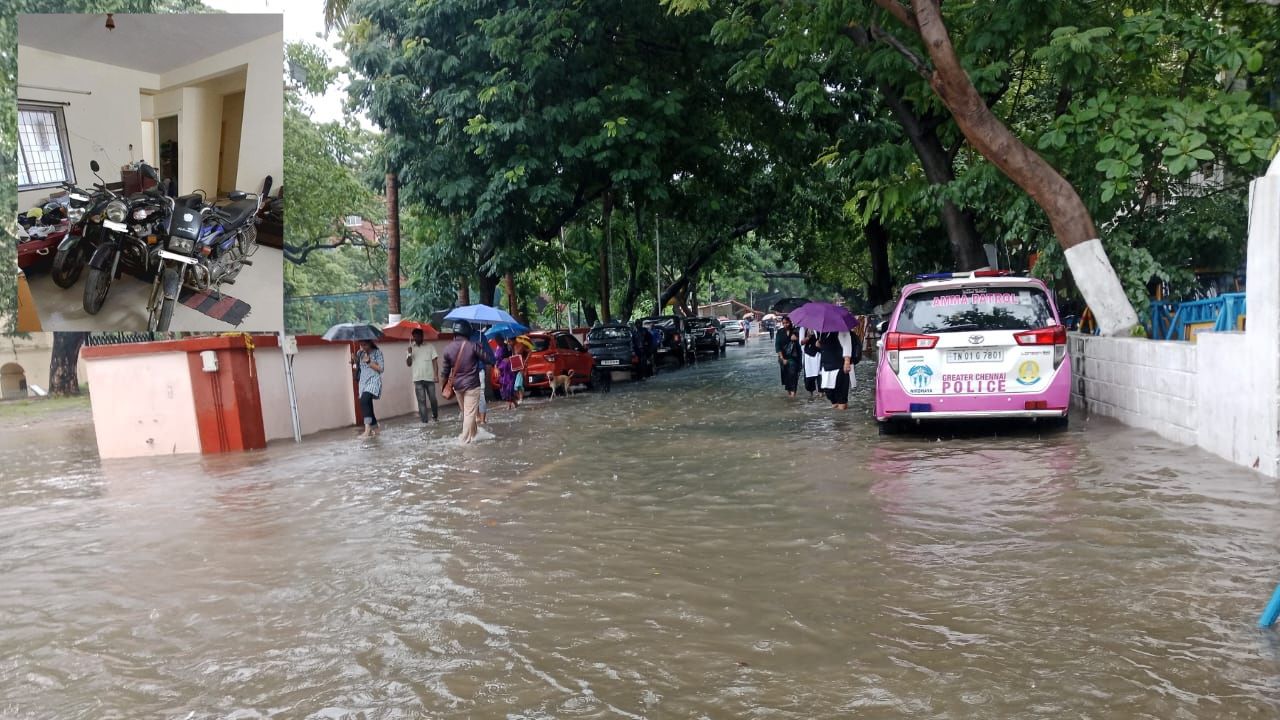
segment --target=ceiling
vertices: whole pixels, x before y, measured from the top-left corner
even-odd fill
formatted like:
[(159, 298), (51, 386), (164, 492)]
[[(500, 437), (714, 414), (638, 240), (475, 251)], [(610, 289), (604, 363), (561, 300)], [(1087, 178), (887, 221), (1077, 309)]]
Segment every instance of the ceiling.
[(282, 14), (212, 14), (114, 14), (115, 29), (106, 30), (106, 14), (23, 14), (19, 16), (19, 44), (47, 51), (155, 74), (167, 72), (282, 30)]

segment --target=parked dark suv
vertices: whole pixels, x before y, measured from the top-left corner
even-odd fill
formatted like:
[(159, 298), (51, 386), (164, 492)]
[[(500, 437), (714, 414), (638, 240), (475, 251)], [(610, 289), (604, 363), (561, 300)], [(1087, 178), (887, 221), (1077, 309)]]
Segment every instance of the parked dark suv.
[(711, 353), (719, 357), (725, 355), (726, 341), (719, 319), (708, 317), (694, 317), (686, 319), (686, 327), (687, 333), (692, 339), (693, 351), (694, 355)]
[(692, 341), (685, 329), (685, 318), (673, 315), (648, 317), (641, 321), (646, 328), (657, 327), (662, 331), (663, 338), (656, 350), (656, 364), (673, 360), (681, 366), (685, 365), (689, 357), (693, 354)]
[(640, 371), (640, 360), (636, 353), (637, 344), (636, 331), (631, 325), (614, 322), (591, 328), (587, 338), (587, 349), (595, 359), (595, 365), (598, 370), (619, 371), (629, 371), (634, 379)]

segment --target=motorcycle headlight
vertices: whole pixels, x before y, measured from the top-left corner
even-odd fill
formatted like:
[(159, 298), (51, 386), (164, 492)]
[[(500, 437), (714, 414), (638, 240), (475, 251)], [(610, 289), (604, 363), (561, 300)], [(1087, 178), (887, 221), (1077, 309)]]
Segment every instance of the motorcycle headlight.
[(189, 253), (194, 246), (194, 241), (180, 237), (171, 237), (169, 240), (169, 247), (175, 251)]
[(117, 200), (112, 200), (106, 207), (105, 212), (107, 219), (116, 222), (123, 222), (127, 213), (127, 208), (124, 202)]
[(85, 208), (81, 207), (72, 207), (68, 209), (68, 219), (74, 224), (79, 222), (83, 217), (85, 213)]

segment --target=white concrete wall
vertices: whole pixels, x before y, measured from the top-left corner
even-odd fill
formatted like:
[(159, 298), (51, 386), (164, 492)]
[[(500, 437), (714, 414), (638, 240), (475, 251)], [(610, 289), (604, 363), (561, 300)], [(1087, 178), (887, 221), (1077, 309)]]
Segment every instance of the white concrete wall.
[[(222, 195), (239, 188), (237, 177), (243, 117), (244, 93), (235, 92), (223, 96), (222, 132), (221, 165), (219, 172), (218, 194)], [(251, 191), (256, 188), (242, 188)]]
[(1089, 412), (1116, 418), (1129, 425), (1149, 429), (1180, 444), (1196, 444), (1198, 427), (1198, 387), (1196, 381), (1196, 346), (1185, 342), (1160, 342), (1137, 338), (1109, 338), (1072, 333), (1070, 344), (1073, 378), (1072, 392), (1074, 404), (1087, 408)]
[(1073, 401), (1094, 412), (1115, 417), (1127, 424), (1147, 428), (1178, 442), (1196, 445), (1233, 462), (1274, 477), (1280, 477), (1280, 158), (1272, 163), (1268, 175), (1251, 183), (1250, 201), (1246, 332), (1201, 332), (1196, 344), (1138, 339), (1072, 335), (1070, 345), (1073, 367)]
[[(119, 167), (132, 160), (129, 145), (133, 145), (132, 158), (140, 157), (141, 148), (139, 88), (155, 84), (157, 75), (53, 53), (20, 45), (18, 49), (18, 83), (92, 92), (88, 95), (19, 87), (19, 100), (69, 102), (63, 107), (76, 183), (83, 186), (97, 181), (90, 169), (90, 162), (96, 159), (102, 167), (102, 175), (109, 182), (119, 182)], [(19, 192), (18, 209), (25, 210), (51, 191), (47, 189)]]
[(91, 359), (86, 362), (99, 456), (105, 458), (201, 452), (187, 352), (170, 352), (160, 354)]

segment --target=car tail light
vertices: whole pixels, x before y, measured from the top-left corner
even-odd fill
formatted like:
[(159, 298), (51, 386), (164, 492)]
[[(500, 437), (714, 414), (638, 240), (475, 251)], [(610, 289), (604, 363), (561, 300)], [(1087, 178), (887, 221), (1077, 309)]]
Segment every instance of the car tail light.
[(902, 350), (916, 350), (933, 349), (939, 341), (938, 336), (917, 334), (892, 332), (887, 335), (885, 341), (885, 348), (889, 364), (894, 374), (898, 372), (899, 363), (898, 352)]
[(1042, 401), (1026, 401), (1024, 404), (1024, 408), (1028, 410), (1040, 410), (1047, 409), (1048, 407), (1047, 401), (1040, 400)]
[(678, 333), (673, 334), (674, 342), (679, 343), (681, 340), (681, 335)]
[(1066, 355), (1066, 343), (1067, 337), (1066, 328), (1060, 324), (1047, 327), (1016, 333), (1014, 337), (1017, 343), (1022, 346), (1031, 345), (1054, 345), (1054, 369), (1058, 368), (1061, 364)]

